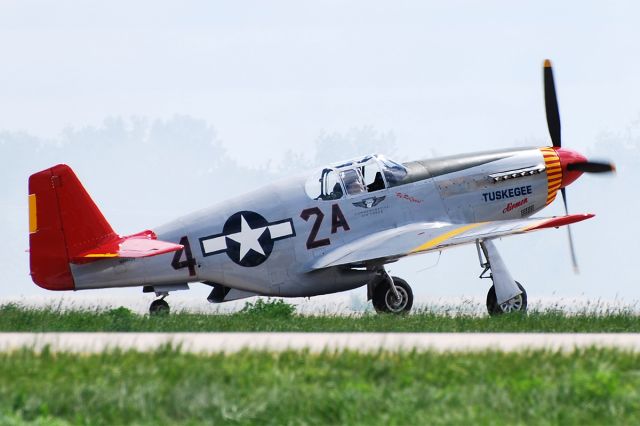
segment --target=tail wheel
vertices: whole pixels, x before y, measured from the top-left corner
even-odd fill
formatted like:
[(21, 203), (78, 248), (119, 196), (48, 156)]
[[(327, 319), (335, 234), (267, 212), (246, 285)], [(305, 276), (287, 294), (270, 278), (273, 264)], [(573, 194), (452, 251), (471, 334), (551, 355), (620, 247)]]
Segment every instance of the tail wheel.
[(527, 308), (527, 294), (524, 288), (517, 280), (516, 283), (522, 292), (521, 294), (501, 304), (498, 304), (495, 290), (495, 286), (492, 286), (487, 293), (486, 305), (490, 316), (496, 316), (512, 312), (526, 312)]
[(392, 277), (396, 289), (399, 297), (396, 297), (390, 286), (390, 282), (386, 281), (381, 283), (375, 288), (372, 300), (375, 310), (379, 313), (384, 313), (403, 314), (407, 313), (411, 310), (413, 303), (413, 296), (412, 289), (405, 280), (397, 277)]
[(163, 299), (155, 299), (151, 304), (149, 310), (149, 314), (152, 316), (168, 315), (170, 311), (169, 304)]

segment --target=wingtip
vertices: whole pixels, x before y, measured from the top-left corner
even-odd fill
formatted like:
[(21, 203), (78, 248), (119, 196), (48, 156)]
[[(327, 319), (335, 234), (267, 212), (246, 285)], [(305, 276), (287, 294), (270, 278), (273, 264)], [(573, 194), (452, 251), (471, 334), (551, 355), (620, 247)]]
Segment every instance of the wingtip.
[(575, 223), (592, 218), (595, 214), (588, 213), (584, 214), (574, 214), (563, 216), (559, 216), (545, 219), (537, 223), (530, 227), (525, 229), (525, 231), (530, 231), (542, 229), (547, 228), (557, 228)]

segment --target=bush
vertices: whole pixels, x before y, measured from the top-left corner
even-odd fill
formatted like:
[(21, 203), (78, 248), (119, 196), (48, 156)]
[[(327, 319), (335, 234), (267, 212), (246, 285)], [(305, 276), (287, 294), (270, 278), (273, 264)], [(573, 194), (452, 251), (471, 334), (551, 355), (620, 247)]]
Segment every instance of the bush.
[(137, 315), (130, 310), (124, 307), (117, 307), (119, 308), (114, 308), (107, 311), (104, 314), (110, 324), (110, 326), (123, 331), (129, 331), (132, 329), (132, 325), (137, 318)]
[(256, 315), (272, 318), (289, 318), (293, 316), (295, 312), (295, 306), (289, 304), (280, 299), (269, 299), (265, 301), (262, 299), (258, 299), (255, 303), (247, 302), (240, 312), (243, 314)]

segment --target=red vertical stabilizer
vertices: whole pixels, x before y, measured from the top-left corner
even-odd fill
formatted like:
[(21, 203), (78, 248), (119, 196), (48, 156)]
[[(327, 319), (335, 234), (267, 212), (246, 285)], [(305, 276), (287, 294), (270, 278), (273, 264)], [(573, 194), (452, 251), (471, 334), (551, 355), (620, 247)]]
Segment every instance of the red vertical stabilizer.
[(67, 165), (58, 165), (32, 175), (29, 179), (30, 268), (33, 281), (41, 287), (51, 290), (74, 290), (75, 286), (69, 265), (70, 259), (79, 254), (118, 238), (118, 237), (97, 207), (72, 170)]

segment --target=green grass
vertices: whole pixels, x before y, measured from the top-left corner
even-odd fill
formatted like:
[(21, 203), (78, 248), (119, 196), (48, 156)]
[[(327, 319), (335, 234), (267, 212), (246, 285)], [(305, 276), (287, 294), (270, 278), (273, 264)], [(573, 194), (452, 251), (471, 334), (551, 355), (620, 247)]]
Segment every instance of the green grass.
[(280, 331), (303, 332), (347, 331), (354, 332), (640, 332), (640, 316), (633, 311), (624, 309), (604, 311), (586, 310), (582, 312), (567, 314), (559, 310), (531, 312), (527, 315), (506, 315), (494, 318), (453, 311), (448, 313), (423, 310), (407, 316), (379, 315), (372, 313), (348, 316), (328, 315), (299, 315), (295, 313), (295, 308), (279, 300), (266, 301), (259, 300), (254, 303), (248, 303), (242, 311), (231, 314), (201, 314), (178, 312), (162, 317), (152, 317), (136, 314), (124, 308), (83, 310), (66, 310), (58, 308), (33, 308), (10, 304), (0, 306), (0, 331), (25, 331), (34, 332), (57, 331), (157, 331), (168, 332), (191, 331), (196, 332), (219, 331)]
[(0, 355), (0, 424), (148, 424), (378, 424), (383, 425), (434, 424), (640, 424), (640, 355), (612, 350), (587, 350), (565, 353), (542, 351), (514, 353), (395, 353), (359, 354), (351, 352), (313, 354), (302, 352), (267, 353), (263, 352), (243, 352), (232, 355), (197, 355), (181, 353), (167, 348), (153, 353), (115, 352), (87, 356), (59, 353), (23, 351)]

